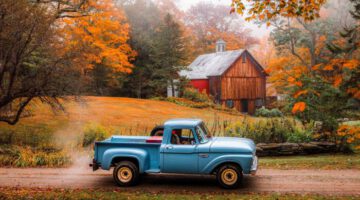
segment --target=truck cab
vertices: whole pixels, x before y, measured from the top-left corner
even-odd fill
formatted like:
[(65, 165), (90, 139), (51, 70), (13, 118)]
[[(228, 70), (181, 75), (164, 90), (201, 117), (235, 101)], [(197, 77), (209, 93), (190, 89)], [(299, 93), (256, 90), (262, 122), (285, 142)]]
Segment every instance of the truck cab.
[(253, 141), (245, 138), (225, 137), (212, 137), (202, 120), (196, 119), (173, 119), (165, 122), (163, 126), (157, 128), (158, 130), (154, 132), (149, 136), (113, 136), (103, 141), (95, 143), (95, 153), (92, 165), (94, 170), (101, 168), (107, 170), (114, 166), (113, 176), (116, 183), (120, 186), (130, 186), (136, 184), (141, 174), (148, 173), (166, 173), (189, 174), (215, 174), (220, 185), (225, 188), (237, 188), (241, 180), (243, 174), (255, 174), (257, 167), (256, 147)]

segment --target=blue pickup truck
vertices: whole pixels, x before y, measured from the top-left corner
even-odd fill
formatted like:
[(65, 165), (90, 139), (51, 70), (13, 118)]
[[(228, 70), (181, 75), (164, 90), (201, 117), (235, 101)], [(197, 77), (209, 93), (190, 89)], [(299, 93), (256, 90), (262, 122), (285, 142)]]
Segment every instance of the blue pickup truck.
[(89, 165), (96, 171), (99, 167), (105, 170), (109, 170), (114, 166), (113, 177), (116, 183), (120, 186), (131, 186), (136, 184), (142, 174), (149, 173), (166, 173), (189, 174), (212, 174), (216, 175), (218, 183), (225, 188), (234, 188), (238, 187), (242, 179), (242, 174), (255, 174), (257, 169), (256, 147), (253, 141), (249, 139), (232, 137), (211, 137), (208, 130), (202, 120), (196, 119), (174, 119), (165, 122), (163, 126), (158, 127), (152, 131), (151, 136), (113, 136), (103, 141), (95, 142), (93, 163)]

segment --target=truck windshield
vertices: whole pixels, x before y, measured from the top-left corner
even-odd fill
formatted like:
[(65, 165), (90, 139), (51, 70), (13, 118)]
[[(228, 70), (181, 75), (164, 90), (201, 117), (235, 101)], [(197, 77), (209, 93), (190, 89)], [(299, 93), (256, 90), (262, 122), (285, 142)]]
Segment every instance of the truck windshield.
[(197, 137), (199, 141), (199, 143), (202, 143), (200, 144), (208, 142), (208, 138), (207, 135), (209, 134), (207, 130), (207, 129), (204, 124), (199, 124), (201, 125), (196, 126), (196, 131)]

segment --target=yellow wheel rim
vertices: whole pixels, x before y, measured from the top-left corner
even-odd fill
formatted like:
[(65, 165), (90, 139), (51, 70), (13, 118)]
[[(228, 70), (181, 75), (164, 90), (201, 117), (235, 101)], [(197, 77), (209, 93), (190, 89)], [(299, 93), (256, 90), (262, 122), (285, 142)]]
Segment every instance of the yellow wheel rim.
[(227, 185), (231, 185), (235, 184), (238, 179), (238, 176), (235, 170), (231, 169), (226, 169), (222, 172), (221, 177), (222, 181)]
[(130, 181), (132, 179), (133, 175), (133, 174), (130, 168), (126, 167), (121, 167), (118, 171), (118, 177), (120, 181), (126, 183)]

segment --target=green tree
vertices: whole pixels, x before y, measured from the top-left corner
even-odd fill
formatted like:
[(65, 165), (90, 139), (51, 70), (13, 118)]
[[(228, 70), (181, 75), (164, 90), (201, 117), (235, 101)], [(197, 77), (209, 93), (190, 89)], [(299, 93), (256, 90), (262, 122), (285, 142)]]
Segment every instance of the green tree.
[(150, 96), (154, 89), (150, 83), (155, 65), (155, 61), (153, 56), (155, 49), (154, 51), (153, 41), (156, 35), (156, 30), (159, 26), (161, 22), (160, 12), (156, 6), (151, 2), (143, 0), (127, 1), (125, 0), (120, 3), (124, 10), (130, 25), (130, 46), (137, 52), (137, 56), (133, 63), (134, 67), (132, 72), (123, 82), (123, 87), (119, 89), (118, 95), (142, 98), (146, 98)]
[(166, 90), (168, 85), (170, 84), (172, 88), (174, 93), (175, 84), (173, 80), (179, 78), (178, 72), (182, 69), (187, 57), (187, 38), (184, 37), (184, 34), (179, 24), (173, 18), (169, 13), (165, 17), (156, 34), (156, 39), (154, 42), (155, 51), (153, 56), (155, 61), (155, 70), (154, 68), (151, 84), (155, 88), (154, 95), (158, 96), (162, 96), (166, 95)]
[(187, 57), (188, 47), (189, 42), (185, 35), (183, 28), (180, 23), (175, 20), (170, 14), (164, 14), (151, 1), (138, 0), (130, 2), (125, 0), (121, 5), (125, 11), (131, 28), (130, 35), (130, 43), (132, 48), (138, 53), (133, 63), (134, 67), (132, 73), (127, 77), (123, 83), (123, 87), (119, 89), (118, 95), (142, 98), (147, 98), (155, 96), (164, 96), (166, 93), (166, 87), (174, 79), (178, 79), (178, 72), (183, 65)]

